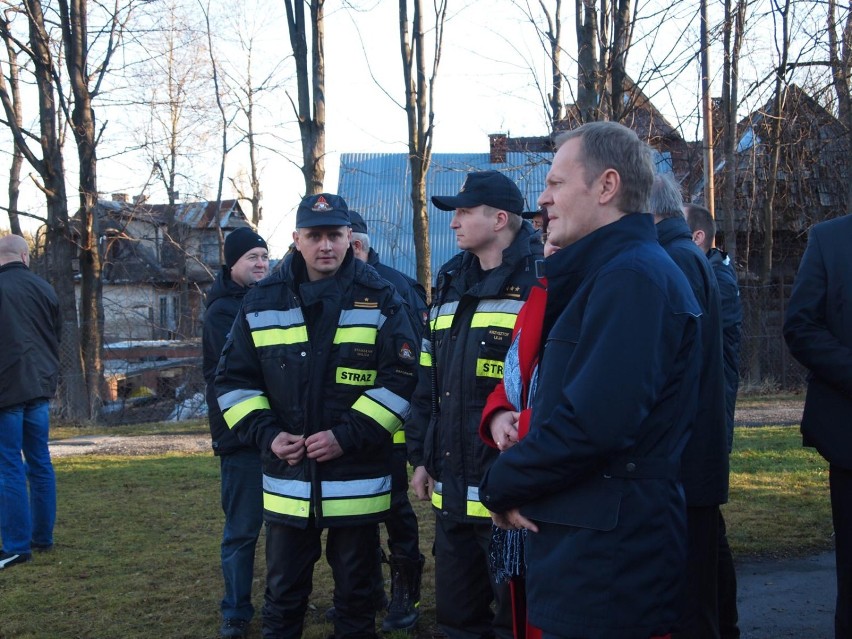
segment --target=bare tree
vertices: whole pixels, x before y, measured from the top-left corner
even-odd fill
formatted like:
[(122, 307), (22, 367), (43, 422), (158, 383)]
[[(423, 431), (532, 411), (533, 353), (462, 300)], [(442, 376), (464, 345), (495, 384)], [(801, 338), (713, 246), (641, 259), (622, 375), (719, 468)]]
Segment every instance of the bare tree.
[(98, 198), (97, 183), (97, 148), (98, 138), (93, 101), (99, 94), (114, 54), (119, 47), (124, 28), (133, 8), (132, 0), (121, 6), (117, 0), (107, 18), (107, 27), (100, 32), (106, 39), (100, 60), (93, 67), (89, 62), (93, 55), (89, 40), (88, 3), (84, 0), (58, 0), (66, 67), (72, 98), (70, 113), (71, 130), (76, 144), (79, 168), (79, 208), (76, 216), (80, 223), (80, 251), (81, 291), (80, 298), (81, 342), (88, 394), (90, 416), (96, 415), (100, 402), (103, 367), (102, 358), (103, 336), (102, 267), (99, 242), (100, 234), (96, 206)]
[(724, 51), (721, 111), (723, 120), (722, 125), (723, 153), (725, 160), (723, 171), (723, 184), (722, 207), (724, 214), (723, 226), (725, 241), (725, 249), (729, 254), (732, 264), (736, 264), (737, 246), (735, 211), (736, 181), (737, 176), (735, 151), (737, 140), (737, 115), (739, 76), (739, 63), (744, 31), (747, 0), (736, 0), (736, 5), (732, 9), (732, 0), (725, 0), (725, 15), (723, 29), (723, 45)]
[[(845, 24), (839, 34), (837, 18), (838, 13), (836, 0), (828, 0), (827, 24), (829, 51), (829, 60), (832, 78), (832, 83), (836, 94), (838, 115), (846, 130), (848, 148), (852, 147), (852, 11), (847, 5)], [(846, 212), (852, 214), (852, 177), (848, 168), (850, 164), (847, 156), (847, 179)]]
[(156, 52), (139, 72), (137, 80), (146, 95), (148, 121), (141, 134), (144, 139), (142, 145), (154, 172), (165, 191), (167, 199), (166, 232), (160, 256), (161, 263), (170, 270), (176, 283), (177, 305), (175, 332), (181, 336), (191, 335), (194, 329), (186, 248), (189, 230), (178, 214), (179, 201), (201, 190), (194, 178), (196, 172), (192, 164), (208, 151), (207, 146), (215, 120), (210, 117), (209, 66), (204, 27), (196, 21), (198, 15), (186, 12), (178, 2), (171, 2), (166, 6), (161, 22), (145, 43), (149, 51)]
[(242, 141), (247, 142), (249, 163), (247, 180), (230, 179), (240, 199), (247, 200), (251, 203), (251, 217), (252, 223), (256, 228), (262, 218), (262, 202), (260, 154), (263, 149), (262, 141), (263, 129), (258, 124), (264, 114), (263, 98), (281, 87), (281, 72), (286, 58), (280, 58), (273, 64), (264, 65), (257, 52), (257, 41), (266, 25), (262, 20), (267, 14), (254, 10), (249, 18), (246, 11), (238, 16), (235, 27), (243, 57), (224, 69), (224, 73), (231, 87), (232, 94), (242, 118), (234, 122), (234, 129), (239, 132)]
[[(781, 150), (781, 133), (783, 108), (787, 85), (787, 68), (790, 45), (790, 0), (783, 0), (783, 5), (777, 0), (771, 0), (774, 8), (773, 19), (780, 22), (780, 34), (776, 24), (776, 47), (778, 60), (774, 75), (773, 107), (768, 141), (769, 161), (765, 202), (763, 212), (763, 254), (760, 272), (760, 281), (768, 283), (771, 275), (774, 225), (774, 207), (777, 188), (778, 172)], [(780, 43), (777, 39), (780, 35)]]
[[(12, 161), (10, 167), (8, 193), (8, 214), (11, 232), (23, 237), (20, 221), (18, 215), (18, 207), (20, 188), (20, 176), (24, 158), (13, 138), (12, 143)], [(17, 50), (13, 42), (9, 39), (5, 39), (9, 73), (8, 83), (14, 114), (15, 123), (19, 130), (23, 128)], [(6, 9), (4, 13), (4, 21), (7, 25), (14, 10)]]
[(300, 129), (302, 148), (302, 172), (305, 179), (305, 195), (322, 192), (325, 175), (325, 73), (324, 50), (324, 0), (310, 0), (311, 68), (308, 70), (308, 50), (307, 25), (305, 21), (304, 0), (284, 0), (291, 45), (296, 64), (297, 86), (297, 103), (291, 100)]
[(399, 22), (400, 42), (405, 90), (405, 107), (408, 135), (408, 153), (412, 176), (410, 193), (413, 215), (412, 223), (417, 269), (417, 279), (429, 293), (431, 285), (431, 249), (429, 239), (429, 222), (425, 189), (427, 173), (431, 162), (434, 120), (433, 100), (435, 83), (440, 62), (447, 5), (446, 0), (437, 0), (434, 5), (435, 9), (434, 41), (431, 50), (432, 58), (430, 75), (426, 75), (427, 55), (421, 0), (413, 0), (413, 14), (409, 24), (408, 0), (399, 0)]

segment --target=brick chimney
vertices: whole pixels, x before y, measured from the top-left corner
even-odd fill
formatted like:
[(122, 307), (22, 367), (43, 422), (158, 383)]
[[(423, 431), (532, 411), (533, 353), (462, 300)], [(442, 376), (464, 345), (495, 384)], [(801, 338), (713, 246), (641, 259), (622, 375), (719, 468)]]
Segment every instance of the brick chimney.
[(507, 160), (508, 142), (508, 136), (504, 133), (497, 133), (495, 134), (489, 134), (490, 148), (490, 163), (494, 164), (501, 163), (505, 163)]
[(112, 193), (112, 201), (117, 202), (127, 203), (129, 200), (127, 193)]

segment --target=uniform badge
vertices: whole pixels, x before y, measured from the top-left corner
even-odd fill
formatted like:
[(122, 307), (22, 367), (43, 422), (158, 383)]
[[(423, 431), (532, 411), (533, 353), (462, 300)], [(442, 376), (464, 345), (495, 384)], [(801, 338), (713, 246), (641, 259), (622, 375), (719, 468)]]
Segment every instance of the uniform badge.
[(408, 342), (403, 342), (399, 350), (399, 358), (404, 361), (414, 361), (415, 359), (414, 351)]
[(359, 308), (363, 309), (367, 308), (374, 309), (379, 307), (378, 302), (375, 298), (366, 297), (362, 299), (358, 299), (354, 300), (353, 305), (355, 308)]
[(312, 211), (317, 212), (326, 212), (332, 210), (332, 208), (323, 196), (320, 196), (317, 200), (312, 207)]
[(503, 297), (515, 298), (517, 299), (521, 298), (522, 288), (519, 286), (510, 284), (506, 286), (502, 294)]

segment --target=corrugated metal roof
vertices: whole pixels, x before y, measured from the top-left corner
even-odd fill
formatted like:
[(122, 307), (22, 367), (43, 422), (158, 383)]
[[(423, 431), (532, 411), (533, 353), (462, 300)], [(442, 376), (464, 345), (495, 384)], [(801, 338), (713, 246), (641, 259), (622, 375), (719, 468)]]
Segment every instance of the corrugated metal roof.
[[(352, 209), (359, 211), (367, 223), (370, 233), (371, 244), (380, 255), (382, 262), (414, 277), (416, 272), (412, 226), (412, 209), (410, 200), (411, 178), (407, 154), (346, 153), (341, 155), (338, 191)], [(432, 195), (457, 195), (468, 171), (497, 170), (504, 172), (515, 181), (525, 198), (527, 211), (534, 208), (543, 187), (553, 153), (534, 153), (508, 152), (505, 163), (492, 164), (488, 153), (434, 154), (427, 178), (426, 191), (428, 203), (433, 278), (441, 266), (458, 252), (454, 234), (449, 227), (451, 213), (436, 209), (429, 199)]]

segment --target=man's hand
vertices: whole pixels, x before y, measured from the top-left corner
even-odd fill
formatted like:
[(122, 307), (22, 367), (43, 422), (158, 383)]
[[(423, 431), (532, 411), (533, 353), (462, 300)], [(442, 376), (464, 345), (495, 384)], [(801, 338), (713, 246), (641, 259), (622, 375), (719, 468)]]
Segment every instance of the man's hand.
[(508, 411), (503, 410), (494, 414), (488, 426), (493, 440), (497, 446), (499, 450), (504, 451), (516, 444), (518, 441), (518, 423), (520, 412)]
[(304, 458), (305, 452), (305, 442), (304, 437), (285, 432), (280, 432), (273, 440), (270, 446), (271, 451), (278, 457), (292, 466), (298, 464)]
[(518, 509), (512, 509), (503, 513), (490, 512), (494, 525), (505, 530), (513, 530), (526, 529), (534, 532), (538, 532), (537, 526), (530, 520), (521, 515)]
[(434, 486), (434, 479), (429, 475), (424, 466), (417, 466), (414, 470), (414, 472), (410, 481), (410, 485), (414, 491), (417, 498), (422, 501), (430, 501)]
[(343, 451), (336, 438), (331, 430), (324, 430), (309, 436), (305, 441), (308, 458), (321, 462), (329, 461), (337, 458), (343, 455)]

